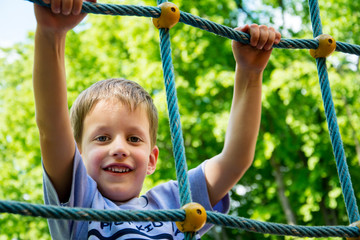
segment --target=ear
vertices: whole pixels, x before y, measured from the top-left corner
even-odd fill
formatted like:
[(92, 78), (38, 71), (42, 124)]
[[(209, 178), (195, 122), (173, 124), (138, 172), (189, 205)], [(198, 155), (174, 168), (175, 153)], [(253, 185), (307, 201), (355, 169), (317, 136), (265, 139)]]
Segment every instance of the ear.
[(156, 165), (159, 153), (159, 148), (156, 146), (155, 145), (151, 152), (149, 156), (149, 160), (147, 170), (147, 175), (151, 175), (155, 170), (156, 169)]

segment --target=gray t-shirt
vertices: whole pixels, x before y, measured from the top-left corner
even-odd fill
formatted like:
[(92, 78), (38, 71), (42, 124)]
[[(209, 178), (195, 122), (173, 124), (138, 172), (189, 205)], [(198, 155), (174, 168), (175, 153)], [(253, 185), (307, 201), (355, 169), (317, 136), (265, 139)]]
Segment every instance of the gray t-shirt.
[[(76, 149), (74, 160), (72, 183), (71, 194), (68, 202), (64, 203), (60, 203), (56, 192), (46, 172), (44, 170), (44, 196), (45, 204), (72, 207), (77, 207), (112, 210), (146, 210), (169, 209), (176, 209), (180, 208), (179, 200), (178, 185), (176, 181), (171, 181), (154, 187), (141, 197), (132, 199), (125, 203), (118, 205), (101, 195), (97, 188), (97, 184), (87, 173), (78, 149)], [(102, 239), (184, 239), (184, 235), (177, 228), (174, 222), (109, 222), (83, 221), (60, 220), (48, 219), (49, 227), (52, 238), (56, 240), (65, 240), (74, 239), (78, 240), (85, 239), (95, 240)], [(207, 210), (222, 212), (227, 213), (229, 209), (229, 197), (227, 194), (213, 209), (210, 205), (204, 172), (204, 167), (205, 163), (202, 164), (196, 168), (189, 171), (189, 178), (191, 189), (193, 202), (198, 202)], [(198, 238), (211, 228), (211, 224), (206, 224), (197, 235)]]

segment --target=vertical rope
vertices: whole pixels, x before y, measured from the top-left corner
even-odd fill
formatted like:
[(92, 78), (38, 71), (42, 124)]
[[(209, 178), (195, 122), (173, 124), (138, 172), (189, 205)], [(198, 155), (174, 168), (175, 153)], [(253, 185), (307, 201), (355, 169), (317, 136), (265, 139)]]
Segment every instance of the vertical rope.
[(164, 74), (164, 78), (166, 93), (167, 100), (171, 134), (171, 138), (173, 145), (173, 150), (175, 159), (176, 171), (179, 184), (180, 204), (184, 205), (191, 202), (190, 187), (187, 175), (187, 168), (186, 161), (184, 144), (180, 120), (180, 116), (178, 108), (176, 90), (174, 76), (174, 71), (172, 63), (171, 54), (169, 29), (160, 29), (160, 45), (162, 62)]
[[(345, 201), (348, 216), (349, 216), (350, 223), (360, 220), (360, 218), (355, 196), (348, 168), (346, 161), (344, 148), (339, 129), (333, 101), (330, 87), (326, 65), (326, 58), (317, 58), (316, 61), (322, 97), (327, 121), (330, 136), (336, 163), (338, 173), (343, 194)], [(323, 33), (322, 32), (322, 28), (319, 9), (318, 2), (317, 0), (309, 0), (310, 12), (314, 38)]]
[(322, 34), (322, 27), (320, 13), (318, 2), (317, 0), (309, 0), (310, 14), (313, 31), (313, 34), (314, 38)]
[[(179, 188), (180, 202), (181, 206), (186, 204), (192, 202), (189, 179), (188, 178), (184, 143), (180, 119), (180, 115), (178, 107), (178, 103), (175, 84), (175, 78), (173, 65), (171, 55), (171, 49), (170, 36), (169, 29), (159, 29), (160, 33), (160, 47), (163, 70), (164, 81), (165, 85), (168, 110), (172, 143), (173, 147), (173, 152), (175, 160), (176, 171)], [(185, 232), (185, 240), (195, 240), (195, 236), (191, 233)], [(168, 0), (158, 0), (157, 3), (160, 4)]]
[[(176, 171), (179, 188), (180, 202), (181, 206), (186, 204), (192, 202), (189, 180), (188, 177), (184, 143), (180, 119), (180, 115), (178, 107), (178, 103), (175, 84), (175, 78), (171, 55), (171, 49), (170, 36), (169, 29), (159, 29), (160, 33), (160, 47), (163, 70), (164, 81), (165, 85), (168, 110), (172, 143), (173, 147), (173, 155), (174, 153)], [(194, 239), (195, 240), (195, 236), (192, 236), (192, 233), (185, 233), (185, 239), (188, 240)], [(159, 5), (167, 0), (158, 0)]]

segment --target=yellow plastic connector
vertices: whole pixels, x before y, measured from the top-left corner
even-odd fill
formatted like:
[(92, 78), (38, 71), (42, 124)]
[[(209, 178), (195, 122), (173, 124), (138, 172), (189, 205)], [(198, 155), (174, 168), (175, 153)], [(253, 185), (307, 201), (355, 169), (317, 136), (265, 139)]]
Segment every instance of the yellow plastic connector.
[(315, 58), (327, 57), (333, 53), (336, 48), (336, 43), (335, 39), (331, 36), (327, 34), (322, 34), (315, 38), (315, 39), (319, 41), (319, 47), (316, 49), (310, 49), (310, 55)]
[[(360, 230), (360, 221), (356, 221), (358, 222), (353, 222), (353, 223), (349, 225), (353, 227), (358, 227)], [(349, 240), (360, 240), (360, 236), (356, 237), (349, 237), (345, 239)]]
[(157, 6), (161, 8), (161, 14), (159, 18), (152, 18), (154, 26), (159, 29), (162, 28), (167, 28), (169, 29), (176, 25), (179, 21), (180, 17), (180, 11), (178, 7), (174, 4), (170, 2), (165, 2)]
[(200, 230), (205, 224), (206, 223), (207, 215), (205, 210), (203, 206), (197, 203), (188, 203), (181, 208), (185, 210), (186, 215), (185, 220), (182, 222), (176, 222), (176, 224), (178, 228), (181, 232), (196, 232)]

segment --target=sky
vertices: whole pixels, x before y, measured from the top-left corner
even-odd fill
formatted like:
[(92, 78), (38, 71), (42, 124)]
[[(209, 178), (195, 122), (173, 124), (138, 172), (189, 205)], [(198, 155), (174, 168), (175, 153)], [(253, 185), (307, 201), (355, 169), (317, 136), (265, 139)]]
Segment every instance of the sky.
[[(29, 31), (35, 31), (36, 26), (36, 22), (33, 11), (33, 4), (25, 0), (0, 0), (0, 47), (7, 47), (13, 45), (14, 43), (24, 41)], [(301, 24), (301, 19), (293, 17), (291, 21), (286, 21), (291, 23), (295, 26), (287, 26), (293, 28), (296, 32), (296, 25), (298, 28)], [(123, 1), (114, 1), (116, 4)], [(287, 20), (292, 16), (286, 16)], [(252, 0), (254, 6), (256, 1)]]
[(29, 31), (35, 31), (36, 23), (33, 11), (33, 3), (23, 0), (0, 0), (0, 47), (5, 47), (13, 45), (14, 43), (24, 41)]

